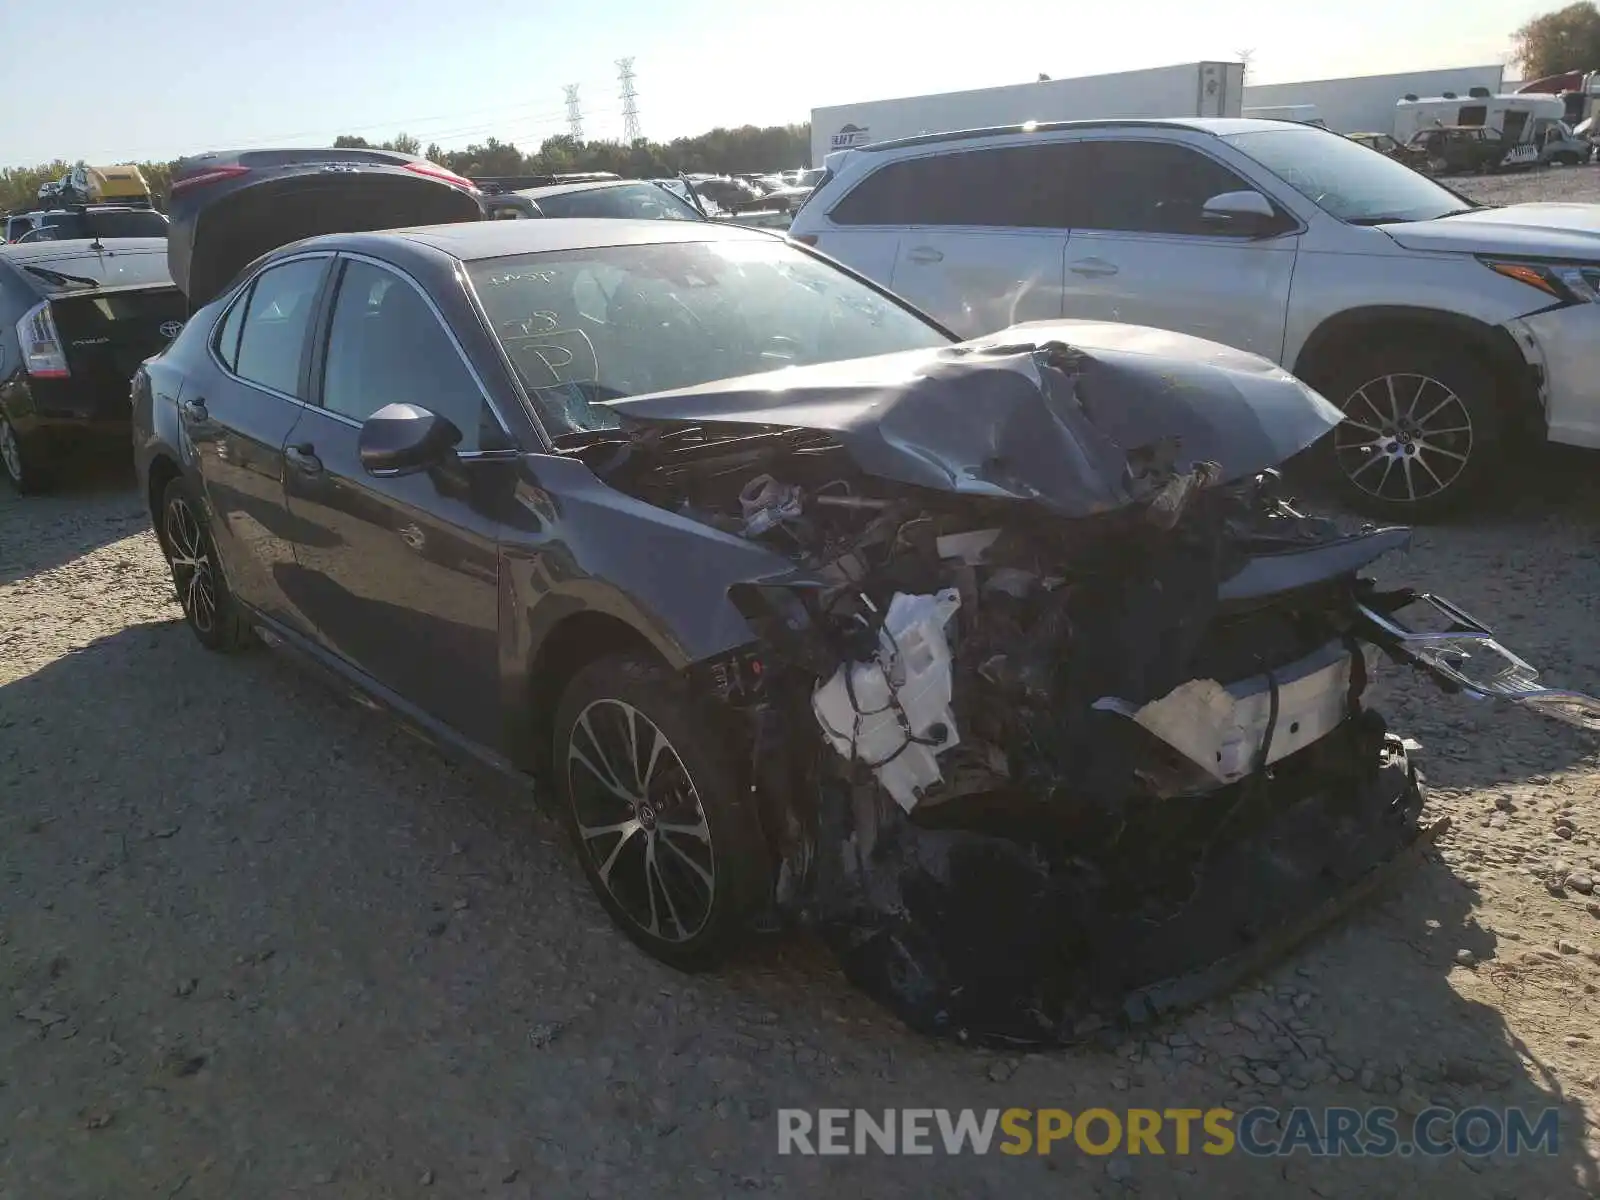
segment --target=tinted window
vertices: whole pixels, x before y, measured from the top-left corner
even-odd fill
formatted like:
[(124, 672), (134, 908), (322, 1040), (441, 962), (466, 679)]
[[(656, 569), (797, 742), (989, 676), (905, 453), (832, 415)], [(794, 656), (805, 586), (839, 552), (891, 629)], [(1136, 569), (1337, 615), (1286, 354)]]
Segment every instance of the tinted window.
[(1079, 189), (1073, 225), (1083, 228), (1173, 234), (1221, 234), (1227, 231), (1202, 218), (1204, 202), (1223, 193), (1252, 189), (1251, 185), (1213, 159), (1183, 144), (1137, 141), (1106, 141), (1091, 143), (1092, 166), (1083, 177), (1089, 185)]
[(365, 262), (349, 261), (345, 266), (334, 308), (324, 370), (322, 404), (328, 409), (361, 422), (385, 404), (406, 403), (424, 407), (449, 419), (463, 434), (457, 449), (464, 452), (507, 444), (490, 407), (441, 323), (414, 286), (394, 273)]
[(1059, 142), (948, 153), (887, 163), (858, 184), (829, 214), (834, 222), (846, 225), (909, 225), (1060, 228), (1067, 226), (1065, 200), (1070, 185), (1083, 177), (1085, 144)]
[(290, 395), (297, 395), (302, 352), (314, 302), (327, 259), (302, 259), (267, 269), (257, 277), (246, 303), (234, 370), (240, 377)]
[(543, 195), (535, 193), (534, 199), (546, 217), (579, 217), (676, 220), (697, 220), (700, 216), (684, 202), (651, 182)]
[(470, 262), (467, 268), (492, 326), (553, 433), (617, 426), (616, 414), (594, 402), (785, 368), (943, 345), (947, 336), (862, 282), (775, 238), (742, 239), (593, 248)]

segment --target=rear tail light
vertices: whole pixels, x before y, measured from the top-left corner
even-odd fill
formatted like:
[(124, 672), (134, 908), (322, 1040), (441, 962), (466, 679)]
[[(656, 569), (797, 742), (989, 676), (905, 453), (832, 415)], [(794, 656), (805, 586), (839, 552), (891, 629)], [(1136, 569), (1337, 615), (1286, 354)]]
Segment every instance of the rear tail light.
[(451, 184), (475, 193), (480, 191), (477, 185), (470, 180), (437, 164), (427, 161), (403, 163), (404, 168), (416, 174)]
[(238, 177), (248, 173), (251, 168), (240, 165), (225, 165), (204, 170), (172, 181), (169, 190), (172, 194)]
[(17, 332), (25, 367), (29, 375), (35, 378), (66, 378), (70, 372), (48, 300), (30, 309), (17, 323)]

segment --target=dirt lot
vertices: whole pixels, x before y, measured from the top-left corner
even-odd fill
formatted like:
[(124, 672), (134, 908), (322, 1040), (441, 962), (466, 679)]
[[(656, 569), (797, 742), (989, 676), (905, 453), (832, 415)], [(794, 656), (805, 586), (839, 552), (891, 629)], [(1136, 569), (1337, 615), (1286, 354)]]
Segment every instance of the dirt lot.
[[(723, 973), (689, 979), (652, 963), (611, 930), (553, 824), (510, 788), (457, 767), (263, 651), (228, 660), (204, 653), (185, 630), (139, 500), (118, 476), (41, 498), (0, 497), (0, 969), (9, 1009), (0, 1023), (0, 1197), (274, 1197), (687, 1195), (996, 1196), (1002, 1195), (1571, 1197), (1600, 1190), (1600, 741), (1560, 726), (1450, 700), (1391, 672), (1380, 686), (1392, 721), (1423, 743), (1433, 814), (1454, 819), (1434, 862), (1246, 991), (1108, 1050), (1008, 1056), (919, 1040), (852, 991), (820, 952), (794, 939), (763, 946)], [(1174, 1155), (1097, 1158), (1059, 1147), (1051, 1157), (778, 1157), (775, 1113), (780, 1107), (1247, 1107), (1255, 1104), (1558, 1109), (1561, 1141), (1554, 1156), (1267, 1160)], [(1600, 689), (1600, 491), (1590, 458), (1547, 456), (1522, 468), (1488, 516), (1419, 534), (1414, 552), (1387, 565), (1387, 575), (1443, 591), (1486, 618), (1558, 683)], [(1594, 185), (1600, 172), (1549, 172), (1541, 187)], [(1493, 179), (1472, 188), (1495, 193), (1535, 181)]]

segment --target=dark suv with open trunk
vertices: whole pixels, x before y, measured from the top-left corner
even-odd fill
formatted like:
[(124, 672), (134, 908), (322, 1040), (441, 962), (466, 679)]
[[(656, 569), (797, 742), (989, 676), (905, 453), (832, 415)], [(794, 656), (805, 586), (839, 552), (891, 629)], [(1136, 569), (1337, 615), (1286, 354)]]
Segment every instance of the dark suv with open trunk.
[(34, 242), (0, 247), (0, 473), (19, 491), (43, 487), (66, 451), (88, 440), (116, 440), (125, 445), (129, 434), (130, 380), (141, 361), (163, 348), (182, 328), (186, 301), (170, 281), (165, 238), (109, 238)]

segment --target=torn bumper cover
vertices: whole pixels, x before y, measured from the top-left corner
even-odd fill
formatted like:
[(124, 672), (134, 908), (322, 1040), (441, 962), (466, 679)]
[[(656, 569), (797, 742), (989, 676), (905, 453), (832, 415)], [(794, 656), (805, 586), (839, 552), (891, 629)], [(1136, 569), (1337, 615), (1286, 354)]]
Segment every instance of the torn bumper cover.
[(1408, 539), (1400, 528), (1347, 533), (1284, 500), (1273, 466), (1308, 446), (1340, 419), (1320, 397), (1269, 363), (1195, 339), (1125, 326), (1028, 325), (954, 348), (790, 371), (618, 403), (624, 442), (605, 450), (609, 483), (787, 555), (793, 573), (737, 584), (728, 594), (758, 637), (712, 671), (724, 699), (749, 717), (751, 790), (777, 861), (776, 905), (831, 944), (849, 977), (920, 1030), (995, 1041), (1050, 1042), (1202, 1000), (1363, 893), (1421, 846), (1422, 788), (1405, 743), (1363, 702), (1370, 668), (1382, 655), (1423, 670), (1448, 690), (1506, 699), (1582, 724), (1600, 710), (1587, 696), (1540, 689), (1536, 673), (1458, 609), (1428, 598), (1451, 626), (1435, 636), (1401, 624), (1415, 594), (1381, 592), (1358, 572)]

